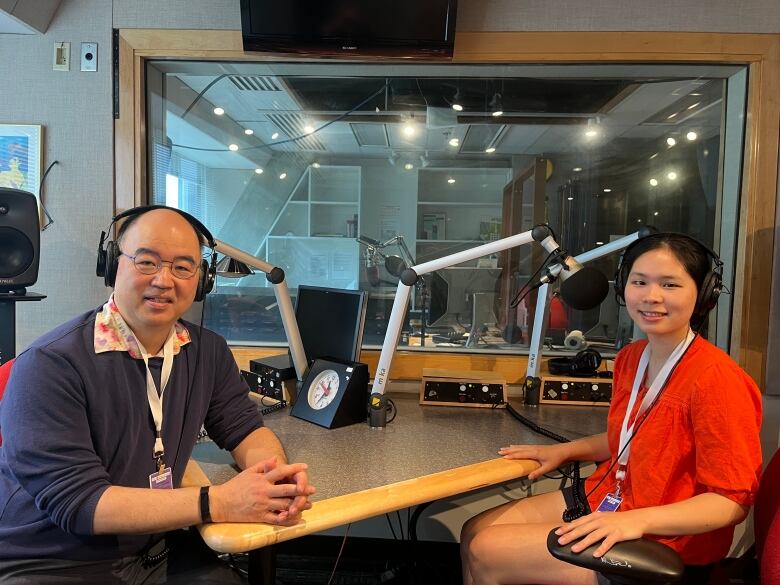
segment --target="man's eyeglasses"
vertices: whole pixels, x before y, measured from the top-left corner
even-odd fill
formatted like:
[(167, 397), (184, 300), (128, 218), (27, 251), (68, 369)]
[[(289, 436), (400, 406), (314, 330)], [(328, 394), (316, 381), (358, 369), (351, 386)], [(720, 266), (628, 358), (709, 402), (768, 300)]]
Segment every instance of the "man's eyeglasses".
[(163, 261), (156, 253), (148, 252), (143, 252), (134, 256), (122, 252), (121, 254), (131, 259), (136, 269), (143, 274), (150, 275), (158, 273), (165, 264), (169, 265), (170, 272), (174, 277), (184, 280), (192, 278), (198, 271), (199, 266), (190, 260), (183, 258), (177, 258), (172, 261)]

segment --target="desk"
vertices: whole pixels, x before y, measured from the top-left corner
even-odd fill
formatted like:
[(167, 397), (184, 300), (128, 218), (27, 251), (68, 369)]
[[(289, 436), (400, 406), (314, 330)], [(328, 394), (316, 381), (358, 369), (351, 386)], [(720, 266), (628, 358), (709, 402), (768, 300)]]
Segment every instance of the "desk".
[[(289, 527), (244, 523), (216, 523), (199, 526), (203, 539), (213, 549), (222, 552), (243, 552), (423, 503), (523, 477), (538, 466), (533, 460), (512, 461), (496, 458), (498, 447), (509, 444), (552, 442), (518, 423), (503, 409), (480, 409), (420, 406), (416, 394), (392, 395), (398, 410), (397, 418), (383, 430), (370, 430), (365, 423), (329, 430), (289, 416), (287, 411), (279, 411), (266, 416), (266, 423), (281, 439), (290, 461), (309, 463), (310, 482), (319, 490), (312, 499), (312, 508), (304, 512), (300, 523)], [(546, 406), (533, 409), (516, 404), (517, 410), (541, 426), (573, 439), (602, 432), (606, 429), (606, 409), (569, 406)], [(182, 484), (190, 486), (224, 482), (236, 473), (229, 454), (219, 450), (212, 442), (197, 445), (193, 456), (198, 463), (189, 465)]]

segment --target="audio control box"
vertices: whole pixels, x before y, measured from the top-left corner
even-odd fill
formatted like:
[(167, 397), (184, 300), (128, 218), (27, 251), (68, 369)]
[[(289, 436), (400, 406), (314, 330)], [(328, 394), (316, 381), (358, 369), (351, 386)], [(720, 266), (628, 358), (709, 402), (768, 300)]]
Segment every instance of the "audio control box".
[(493, 372), (483, 371), (459, 371), (429, 368), (424, 368), (420, 392), (419, 403), (427, 405), (452, 406), (461, 406), (483, 408), (505, 407), (507, 400), (506, 380), (500, 375)]
[(607, 378), (584, 378), (549, 376), (543, 378), (540, 403), (547, 404), (593, 406), (609, 406), (612, 395), (612, 380)]
[(288, 354), (283, 354), (250, 360), (250, 370), (241, 372), (251, 391), (278, 400), (285, 400), (291, 403), (294, 402), (296, 385), (297, 380), (294, 367)]

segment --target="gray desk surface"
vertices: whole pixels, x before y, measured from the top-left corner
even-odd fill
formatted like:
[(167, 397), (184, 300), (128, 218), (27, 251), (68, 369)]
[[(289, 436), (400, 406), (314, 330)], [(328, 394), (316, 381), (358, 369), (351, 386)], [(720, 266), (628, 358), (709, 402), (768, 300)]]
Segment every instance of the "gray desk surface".
[[(319, 490), (312, 500), (317, 501), (403, 481), (497, 458), (499, 447), (511, 444), (533, 444), (554, 442), (518, 423), (505, 409), (490, 409), (420, 405), (416, 394), (394, 394), (393, 398), (398, 410), (397, 418), (383, 430), (370, 430), (366, 423), (330, 430), (290, 416), (288, 408), (265, 416), (266, 425), (278, 435), (284, 445), (289, 461), (308, 463), (311, 483)], [(574, 439), (606, 431), (607, 408), (547, 405), (531, 408), (513, 400), (513, 404), (519, 412), (537, 424), (566, 437)], [(223, 483), (236, 473), (229, 453), (220, 450), (210, 441), (196, 446), (193, 456), (213, 484)]]

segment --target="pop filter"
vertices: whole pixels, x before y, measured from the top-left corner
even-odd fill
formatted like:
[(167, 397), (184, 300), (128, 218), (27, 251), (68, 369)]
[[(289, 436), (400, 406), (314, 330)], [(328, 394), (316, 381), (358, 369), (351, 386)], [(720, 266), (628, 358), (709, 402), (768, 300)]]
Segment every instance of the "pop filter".
[(592, 267), (585, 266), (572, 273), (561, 283), (560, 292), (562, 300), (569, 306), (578, 310), (586, 310), (594, 308), (601, 304), (609, 292), (609, 285), (607, 279), (599, 270)]
[(402, 258), (396, 255), (390, 255), (386, 256), (384, 264), (387, 271), (392, 275), (400, 279), (401, 274), (407, 267), (406, 263), (404, 262)]

